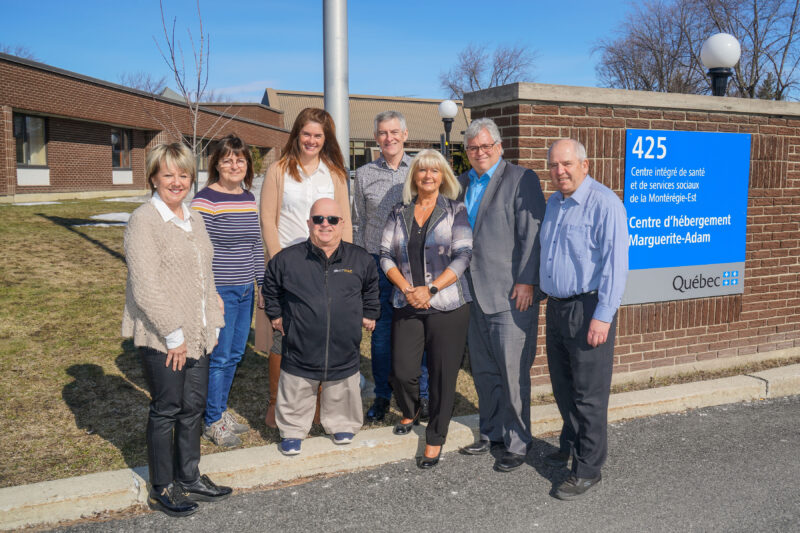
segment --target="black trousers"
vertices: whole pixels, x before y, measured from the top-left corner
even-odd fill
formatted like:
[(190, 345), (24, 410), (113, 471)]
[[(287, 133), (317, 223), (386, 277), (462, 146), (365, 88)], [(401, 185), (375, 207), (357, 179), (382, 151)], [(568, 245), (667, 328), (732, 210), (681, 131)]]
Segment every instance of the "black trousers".
[(598, 476), (607, 456), (607, 414), (613, 363), (613, 356), (616, 328), (616, 314), (611, 324), (606, 342), (596, 347), (589, 345), (587, 341), (588, 328), (598, 301), (596, 293), (582, 296), (570, 301), (559, 301), (549, 298), (546, 309), (546, 340), (548, 364), (554, 396), (564, 424), (560, 436), (560, 449), (573, 455), (572, 472), (580, 478), (592, 478)]
[(390, 380), (399, 407), (405, 418), (414, 418), (419, 409), (419, 387), (420, 367), (424, 352), (427, 352), (427, 365), (429, 376), (430, 419), (426, 431), (426, 443), (433, 446), (444, 445), (454, 406), (456, 383), (465, 349), (467, 328), (469, 320), (469, 305), (466, 304), (452, 311), (420, 314), (405, 309), (395, 310), (392, 322), (392, 372)]
[(206, 404), (209, 371), (207, 354), (199, 359), (187, 359), (183, 369), (175, 371), (165, 365), (167, 354), (147, 347), (140, 347), (140, 354), (151, 397), (146, 434), (150, 484), (156, 492), (175, 480), (190, 483), (199, 479), (200, 442), (203, 416)]

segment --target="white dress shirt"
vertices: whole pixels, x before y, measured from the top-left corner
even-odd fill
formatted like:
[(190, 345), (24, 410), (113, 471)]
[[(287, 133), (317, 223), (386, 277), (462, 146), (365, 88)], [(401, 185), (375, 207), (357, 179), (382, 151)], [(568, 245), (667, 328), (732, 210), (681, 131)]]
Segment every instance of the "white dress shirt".
[(310, 175), (305, 174), (302, 167), (298, 165), (301, 181), (297, 182), (287, 171), (284, 176), (283, 196), (282, 200), (278, 226), (279, 243), (282, 249), (307, 240), (309, 236), (307, 222), (312, 204), (322, 198), (334, 199), (334, 185), (330, 171), (321, 159), (318, 166)]

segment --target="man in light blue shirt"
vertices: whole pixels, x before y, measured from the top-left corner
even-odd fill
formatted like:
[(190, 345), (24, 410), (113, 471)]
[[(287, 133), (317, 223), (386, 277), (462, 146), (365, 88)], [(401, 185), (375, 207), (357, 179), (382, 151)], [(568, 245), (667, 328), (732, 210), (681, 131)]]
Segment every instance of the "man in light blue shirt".
[(467, 209), (468, 217), (470, 225), (474, 229), (478, 211), (481, 201), (493, 175), (500, 164), (501, 159), (498, 159), (485, 173), (479, 176), (475, 168), (470, 169), (468, 173), (469, 183), (465, 193), (464, 202)]
[(540, 289), (549, 296), (546, 311), (546, 334), (548, 363), (553, 391), (563, 421), (559, 451), (545, 458), (550, 464), (565, 465), (572, 458), (571, 476), (554, 492), (557, 498), (568, 500), (580, 497), (601, 481), (601, 470), (607, 455), (607, 413), (612, 371), (617, 312), (625, 287), (628, 269), (628, 243), (627, 220), (624, 206), (615, 193), (588, 175), (589, 164), (584, 146), (571, 138), (554, 142), (548, 153), (549, 174), (556, 191), (549, 198), (541, 230)]

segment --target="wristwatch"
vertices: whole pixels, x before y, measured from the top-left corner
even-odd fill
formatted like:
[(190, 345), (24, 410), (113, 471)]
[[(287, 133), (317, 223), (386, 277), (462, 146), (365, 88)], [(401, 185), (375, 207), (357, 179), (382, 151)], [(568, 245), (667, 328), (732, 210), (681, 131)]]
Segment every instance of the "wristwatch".
[(430, 294), (433, 295), (437, 294), (439, 291), (439, 289), (434, 285), (432, 284), (428, 286)]

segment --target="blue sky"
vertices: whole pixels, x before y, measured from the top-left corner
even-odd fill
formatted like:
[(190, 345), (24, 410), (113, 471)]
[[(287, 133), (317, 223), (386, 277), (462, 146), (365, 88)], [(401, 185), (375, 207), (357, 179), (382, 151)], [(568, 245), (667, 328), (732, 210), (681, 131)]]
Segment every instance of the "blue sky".
[[(352, 0), (348, 2), (350, 93), (438, 98), (447, 97), (439, 82), (439, 73), (453, 66), (457, 53), (470, 43), (519, 44), (535, 49), (538, 55), (533, 82), (583, 86), (597, 86), (594, 67), (599, 56), (591, 52), (599, 38), (611, 37), (630, 7), (625, 1), (459, 0), (452, 2), (407, 0), (403, 2)], [(102, 1), (98, 0), (28, 0), (0, 0), (0, 44), (28, 47), (43, 63), (116, 83), (125, 72), (148, 71), (158, 77), (169, 74), (153, 39), (164, 43), (157, 0)], [(224, 2), (201, 0), (204, 30), (211, 35), (211, 58), (209, 87), (237, 101), (260, 101), (265, 88), (323, 91), (322, 0), (244, 0)], [(187, 27), (198, 37), (195, 0), (163, 0), (167, 18), (177, 17), (176, 35), (183, 43), (187, 63), (192, 62)]]

